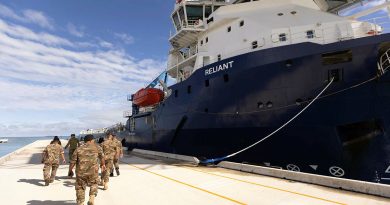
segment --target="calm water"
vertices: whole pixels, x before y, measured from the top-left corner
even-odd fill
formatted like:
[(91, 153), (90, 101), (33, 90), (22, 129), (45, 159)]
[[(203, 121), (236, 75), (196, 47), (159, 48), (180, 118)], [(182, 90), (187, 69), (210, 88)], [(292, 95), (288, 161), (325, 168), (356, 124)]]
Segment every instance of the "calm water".
[(51, 139), (54, 137), (9, 137), (11, 138), (6, 138), (8, 139), (8, 143), (0, 143), (0, 157), (1, 157), (18, 149), (33, 142), (37, 140), (47, 139)]

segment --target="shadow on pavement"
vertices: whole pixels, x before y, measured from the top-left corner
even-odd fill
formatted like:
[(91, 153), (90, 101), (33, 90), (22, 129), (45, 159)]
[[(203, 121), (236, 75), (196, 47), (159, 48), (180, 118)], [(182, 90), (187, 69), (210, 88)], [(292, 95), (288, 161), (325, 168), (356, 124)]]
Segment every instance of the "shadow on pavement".
[(44, 180), (38, 179), (19, 179), (18, 182), (27, 183), (38, 186), (44, 186)]
[(54, 201), (48, 200), (44, 201), (36, 200), (31, 200), (27, 202), (27, 205), (76, 205), (75, 201), (69, 201), (71, 200), (63, 201)]

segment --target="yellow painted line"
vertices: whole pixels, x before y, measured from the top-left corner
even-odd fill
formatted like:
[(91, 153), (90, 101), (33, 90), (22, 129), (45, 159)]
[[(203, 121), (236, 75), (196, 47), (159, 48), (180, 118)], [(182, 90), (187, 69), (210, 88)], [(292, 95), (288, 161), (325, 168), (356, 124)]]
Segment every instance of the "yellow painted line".
[[(194, 169), (186, 167), (180, 166), (179, 167), (186, 169), (195, 171), (207, 174), (216, 176), (233, 180), (237, 181), (254, 185), (276, 190), (289, 193), (306, 197), (315, 199), (332, 203), (342, 205), (347, 205), (344, 203), (338, 202), (326, 199), (323, 198), (310, 195), (296, 192), (283, 189), (267, 185), (265, 185), (253, 182), (243, 180), (230, 177), (213, 173), (208, 172)], [(175, 166), (179, 166), (177, 165), (172, 165)]]
[(178, 180), (162, 175), (159, 174), (148, 170), (134, 165), (128, 164), (130, 166), (134, 167), (138, 169), (149, 173), (155, 175), (169, 180), (186, 186), (202, 191), (215, 196), (228, 200), (237, 204), (243, 205), (247, 205), (245, 203), (241, 202), (225, 196), (209, 191), (195, 186)]

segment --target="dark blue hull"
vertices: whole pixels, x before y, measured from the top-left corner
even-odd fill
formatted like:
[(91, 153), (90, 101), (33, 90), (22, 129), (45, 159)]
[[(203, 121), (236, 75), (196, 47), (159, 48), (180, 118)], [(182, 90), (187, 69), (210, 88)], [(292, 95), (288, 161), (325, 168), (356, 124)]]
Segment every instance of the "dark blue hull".
[[(127, 146), (208, 158), (221, 157), (241, 149), (263, 138), (289, 120), (322, 90), (332, 76), (336, 76), (336, 82), (305, 112), (281, 131), (257, 146), (230, 159), (234, 161), (271, 166), (277, 166), (287, 169), (333, 176), (385, 183), (390, 183), (390, 137), (387, 133), (390, 129), (390, 73), (378, 77), (377, 62), (380, 54), (389, 49), (390, 34), (352, 40), (325, 45), (305, 43), (253, 52), (227, 59), (197, 70), (189, 79), (170, 87), (173, 94), (157, 107), (154, 112), (141, 115), (134, 115), (128, 122), (129, 129), (133, 119), (136, 127), (126, 139)], [(205, 76), (205, 70), (232, 61), (233, 67)]]

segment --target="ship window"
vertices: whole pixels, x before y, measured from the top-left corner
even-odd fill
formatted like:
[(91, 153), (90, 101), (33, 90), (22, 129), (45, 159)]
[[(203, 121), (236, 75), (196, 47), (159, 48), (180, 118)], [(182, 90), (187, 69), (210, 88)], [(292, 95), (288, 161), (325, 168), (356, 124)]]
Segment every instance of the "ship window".
[(176, 12), (173, 16), (173, 20), (177, 30), (180, 30), (181, 28), (180, 21), (177, 13)]
[(252, 44), (252, 49), (254, 49), (258, 47), (258, 42), (257, 41), (253, 41)]
[(352, 51), (350, 50), (346, 50), (344, 51), (340, 51), (329, 53), (322, 54), (322, 64), (325, 65), (330, 65), (342, 63), (351, 62), (352, 60)]
[(209, 79), (208, 79), (206, 80), (205, 81), (205, 87), (209, 87)]
[(216, 57), (218, 57), (218, 61), (221, 61), (221, 54), (220, 54)]
[(178, 98), (178, 90), (175, 90), (174, 94), (176, 98), (177, 96)]
[(205, 42), (208, 43), (208, 37), (206, 37)]
[(307, 38), (311, 39), (314, 38), (314, 30), (310, 30), (306, 32), (307, 36)]
[(261, 109), (262, 107), (263, 109), (264, 105), (262, 102), (258, 102), (257, 105), (257, 107)]
[(240, 27), (244, 26), (244, 21), (240, 21), (240, 25), (239, 23)]
[(231, 32), (231, 27), (230, 25), (227, 29), (227, 32)]
[(224, 82), (228, 82), (229, 80), (229, 75), (228, 74), (224, 74), (223, 78), (224, 80)]
[(212, 10), (211, 6), (206, 6), (205, 9), (205, 17), (208, 18), (212, 12)]
[(191, 88), (193, 87), (189, 86), (187, 88), (187, 93), (190, 94), (191, 92)]
[(207, 24), (212, 23), (210, 22), (214, 22), (212, 21), (214, 20), (212, 16), (211, 18), (207, 20)]
[(203, 40), (201, 40), (200, 44), (203, 45)]
[(187, 17), (188, 21), (193, 21), (195, 24), (195, 20), (196, 21), (200, 19), (203, 19), (203, 6), (187, 5), (186, 8)]
[(282, 42), (287, 41), (287, 38), (286, 33), (282, 33), (280, 34), (279, 35), (279, 41)]

